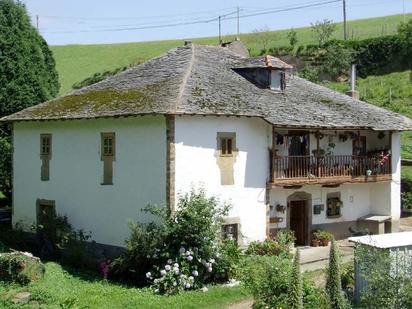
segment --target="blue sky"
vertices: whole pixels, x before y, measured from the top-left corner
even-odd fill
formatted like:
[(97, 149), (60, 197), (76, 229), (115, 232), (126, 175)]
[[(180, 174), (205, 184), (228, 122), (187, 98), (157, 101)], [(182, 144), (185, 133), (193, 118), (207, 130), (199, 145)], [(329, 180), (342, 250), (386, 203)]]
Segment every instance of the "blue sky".
[[(170, 26), (150, 29), (149, 27), (210, 20), (222, 15), (234, 12), (240, 6), (240, 16), (273, 10), (295, 7), (310, 3), (310, 4), (328, 1), (329, 0), (279, 0), (275, 1), (255, 0), (209, 0), (205, 1), (185, 0), (49, 0), (24, 0), (31, 16), (33, 24), (36, 24), (36, 15), (39, 15), (39, 28), (41, 33), (50, 45), (79, 44), (111, 43), (145, 41), (169, 39), (178, 39), (218, 35), (218, 24), (216, 20), (205, 23)], [(339, 1), (315, 7), (244, 18), (240, 19), (240, 32), (250, 32), (257, 29), (267, 28), (272, 30), (306, 26), (312, 22), (326, 18), (336, 21), (342, 21), (342, 5)], [(347, 0), (347, 19), (354, 19), (397, 14), (402, 14), (405, 1), (406, 12), (412, 12), (412, 0)], [(222, 34), (231, 34), (236, 33), (236, 19), (222, 20)], [(130, 30), (120, 29), (142, 28), (146, 29)], [(227, 17), (237, 16), (234, 14)]]

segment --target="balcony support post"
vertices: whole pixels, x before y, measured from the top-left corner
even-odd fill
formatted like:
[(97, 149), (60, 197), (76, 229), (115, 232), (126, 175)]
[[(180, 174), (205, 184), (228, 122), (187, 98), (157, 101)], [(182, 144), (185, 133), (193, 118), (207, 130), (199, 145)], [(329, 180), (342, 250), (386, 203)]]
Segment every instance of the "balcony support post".
[(316, 133), (316, 145), (317, 149), (316, 154), (316, 175), (317, 177), (321, 177), (320, 170), (320, 162), (319, 158), (320, 146), (320, 142), (319, 137), (320, 133), (318, 130)]
[(272, 182), (274, 182), (275, 176), (275, 166), (276, 160), (275, 162), (276, 154), (276, 130), (274, 126), (272, 126), (272, 159), (271, 157), (272, 165), (271, 173), (270, 177)]

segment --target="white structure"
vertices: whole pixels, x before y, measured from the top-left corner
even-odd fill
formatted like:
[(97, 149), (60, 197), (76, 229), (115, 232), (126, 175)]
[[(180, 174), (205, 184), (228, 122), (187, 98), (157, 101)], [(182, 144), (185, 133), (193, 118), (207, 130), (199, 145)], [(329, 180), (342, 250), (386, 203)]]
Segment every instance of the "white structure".
[[(223, 47), (188, 45), (173, 50), (162, 56), (66, 96), (38, 105), (2, 119), (13, 123), (14, 133), (14, 223), (21, 221), (28, 225), (38, 222), (45, 213), (58, 213), (67, 216), (74, 226), (91, 232), (96, 243), (120, 247), (129, 234), (128, 220), (152, 221), (140, 210), (149, 203), (175, 208), (179, 194), (187, 193), (192, 187), (202, 187), (210, 194), (233, 203), (225, 229), (237, 230), (238, 241), (245, 244), (252, 240), (262, 240), (282, 229), (294, 229), (298, 244), (308, 244), (312, 229), (328, 229), (338, 237), (348, 236), (350, 227), (358, 229), (357, 219), (371, 214), (389, 216), (388, 231), (396, 229), (400, 214), (400, 131), (412, 129), (412, 121), (399, 115), (337, 93), (289, 74), (290, 66), (273, 57), (248, 58), (234, 53), (229, 46)], [(271, 78), (273, 71), (281, 80)], [(270, 87), (273, 80), (277, 82), (276, 87)]]
[[(399, 275), (406, 276), (412, 280), (412, 275), (411, 271), (412, 263), (412, 232), (401, 232), (403, 233), (398, 233), (375, 235), (369, 235), (358, 237), (350, 237), (349, 241), (353, 242), (359, 246), (355, 250), (355, 301), (359, 303), (363, 289), (368, 285), (368, 280), (367, 280), (369, 273), (365, 273), (364, 269), (369, 269), (372, 260), (374, 264), (374, 271), (389, 272), (394, 275)], [(370, 253), (365, 255), (366, 252)]]

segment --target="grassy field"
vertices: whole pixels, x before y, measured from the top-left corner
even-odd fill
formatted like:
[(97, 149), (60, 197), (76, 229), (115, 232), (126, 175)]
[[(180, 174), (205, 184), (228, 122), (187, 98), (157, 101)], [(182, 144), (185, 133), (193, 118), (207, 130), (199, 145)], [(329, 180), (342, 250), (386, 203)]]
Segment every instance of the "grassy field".
[[(91, 275), (89, 276), (83, 273), (68, 271), (65, 270), (58, 264), (51, 262), (46, 263), (46, 271), (45, 276), (40, 282), (34, 283), (26, 287), (4, 284), (0, 283), (0, 308), (31, 308), (35, 307), (48, 308), (97, 308), (101, 309), (106, 308), (114, 309), (119, 308), (166, 308), (170, 309), (177, 308), (225, 308), (230, 304), (235, 303), (251, 297), (242, 287), (235, 287), (231, 288), (222, 286), (218, 286), (210, 287), (208, 292), (194, 291), (175, 296), (161, 296), (155, 295), (148, 289), (139, 289), (106, 282), (99, 279)], [(32, 295), (32, 302), (24, 306), (13, 305), (12, 300), (15, 294), (22, 291), (29, 291)]]
[[(359, 77), (357, 85), (361, 100), (366, 101), (402, 114), (412, 118), (412, 86), (409, 80), (410, 71), (406, 71), (404, 72), (396, 73), (380, 76), (370, 76), (364, 79), (360, 78)], [(408, 159), (412, 159), (412, 132), (404, 132), (402, 135), (402, 158)], [(326, 83), (325, 85), (333, 89), (343, 92), (347, 91), (350, 87), (348, 83)]]
[[(52, 46), (51, 48), (55, 57), (60, 78), (61, 88), (60, 93), (64, 94), (70, 91), (73, 84), (82, 80), (96, 73), (141, 62), (159, 55), (170, 49), (183, 44), (184, 39), (174, 40), (117, 44)], [(403, 19), (402, 15), (389, 16), (369, 19), (350, 21), (348, 25), (350, 36), (360, 39), (394, 33), (398, 25)], [(262, 47), (263, 36), (255, 33), (241, 34), (241, 39), (251, 51), (252, 54), (256, 54)], [(287, 34), (290, 29), (270, 32), (271, 46), (283, 46), (288, 45)], [(310, 27), (296, 29), (298, 36), (298, 45), (304, 44), (314, 43), (311, 33)], [(191, 39), (193, 42), (205, 44), (217, 44), (217, 37), (202, 38)], [(334, 38), (342, 38), (343, 35), (342, 24), (339, 23), (334, 34)], [(229, 36), (224, 37), (225, 40), (233, 40), (234, 36)], [(408, 18), (412, 18), (412, 14), (408, 14)]]

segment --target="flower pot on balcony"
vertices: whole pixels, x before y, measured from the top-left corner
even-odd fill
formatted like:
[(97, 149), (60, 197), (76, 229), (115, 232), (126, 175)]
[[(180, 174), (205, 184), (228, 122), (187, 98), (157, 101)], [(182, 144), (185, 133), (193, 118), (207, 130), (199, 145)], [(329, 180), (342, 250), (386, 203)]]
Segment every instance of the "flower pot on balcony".
[(367, 171), (366, 169), (366, 176), (370, 177), (372, 175), (372, 171), (368, 169)]

